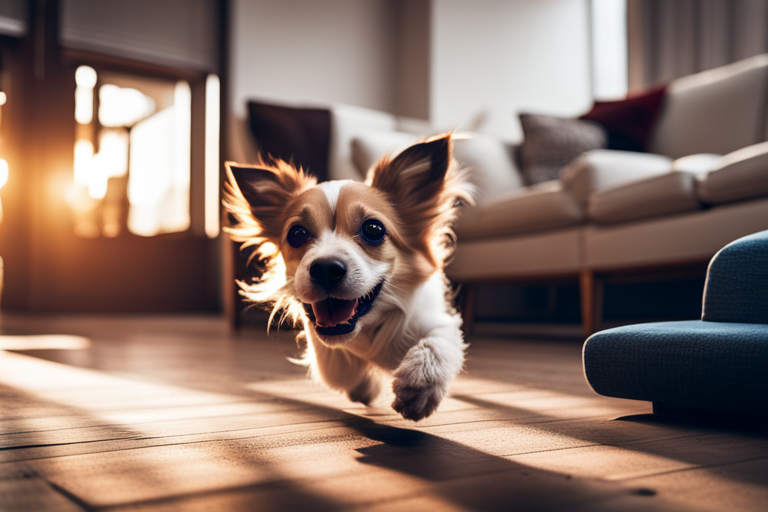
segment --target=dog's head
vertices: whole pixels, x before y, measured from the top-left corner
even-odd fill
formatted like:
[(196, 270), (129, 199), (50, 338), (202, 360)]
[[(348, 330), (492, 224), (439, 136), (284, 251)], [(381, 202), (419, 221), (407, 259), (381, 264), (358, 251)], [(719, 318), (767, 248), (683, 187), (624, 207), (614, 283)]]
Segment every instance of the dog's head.
[(450, 133), (413, 145), (395, 157), (385, 156), (371, 169), (366, 184), (349, 181), (334, 181), (316, 184), (314, 179), (284, 162), (252, 166), (227, 163), (228, 182), (225, 205), (237, 222), (230, 231), (236, 239), (258, 247), (260, 257), (273, 264), (260, 285), (244, 287), (246, 296), (256, 301), (270, 300), (304, 318), (323, 343), (330, 346), (346, 343), (368, 327), (379, 324), (393, 308), (405, 308), (413, 291), (444, 264), (452, 239), (450, 226), (455, 216), (455, 204), (461, 200), (470, 201), (469, 189), (452, 163), (452, 141)]

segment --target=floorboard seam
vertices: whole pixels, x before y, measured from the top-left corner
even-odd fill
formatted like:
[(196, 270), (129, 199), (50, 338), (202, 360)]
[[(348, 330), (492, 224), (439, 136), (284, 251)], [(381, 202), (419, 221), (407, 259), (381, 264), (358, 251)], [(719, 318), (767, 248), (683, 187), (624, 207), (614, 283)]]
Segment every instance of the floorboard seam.
[(624, 478), (613, 480), (620, 482), (660, 476), (691, 471), (721, 467), (748, 462), (751, 462), (761, 460), (768, 460), (768, 456), (763, 456), (738, 460), (719, 463), (693, 466), (692, 467), (682, 468), (638, 476)]
[(49, 486), (56, 492), (85, 511), (88, 512), (95, 512), (97, 509), (93, 507), (83, 499), (57, 484), (46, 479), (44, 479)]

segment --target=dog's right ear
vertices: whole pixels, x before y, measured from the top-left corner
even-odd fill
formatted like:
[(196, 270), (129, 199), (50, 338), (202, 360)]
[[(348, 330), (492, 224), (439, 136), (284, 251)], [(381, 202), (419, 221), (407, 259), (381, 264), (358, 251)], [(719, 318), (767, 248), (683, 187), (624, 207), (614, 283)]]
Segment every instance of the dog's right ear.
[(254, 236), (279, 241), (282, 230), (282, 215), (288, 202), (294, 197), (316, 183), (316, 179), (282, 161), (278, 161), (273, 165), (260, 164), (254, 165), (225, 162), (227, 177), (224, 202), (227, 211), (235, 217), (238, 223), (233, 234), (249, 232), (247, 236)]

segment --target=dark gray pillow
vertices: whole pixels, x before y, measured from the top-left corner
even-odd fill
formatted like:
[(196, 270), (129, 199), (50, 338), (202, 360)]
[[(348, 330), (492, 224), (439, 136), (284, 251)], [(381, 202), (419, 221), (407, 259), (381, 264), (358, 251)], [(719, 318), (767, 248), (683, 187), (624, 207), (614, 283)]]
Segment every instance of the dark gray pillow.
[(577, 157), (586, 151), (606, 148), (608, 139), (606, 130), (598, 123), (576, 119), (521, 113), (519, 117), (524, 137), (520, 150), (522, 171), (528, 185), (559, 179), (561, 170)]

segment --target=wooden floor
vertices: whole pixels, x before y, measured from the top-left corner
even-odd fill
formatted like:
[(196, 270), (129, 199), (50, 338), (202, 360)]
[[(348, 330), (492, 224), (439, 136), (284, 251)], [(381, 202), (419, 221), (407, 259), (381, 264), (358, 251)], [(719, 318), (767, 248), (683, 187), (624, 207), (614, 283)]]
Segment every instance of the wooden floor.
[(41, 318), (3, 315), (0, 326), (0, 486), (0, 510), (28, 511), (113, 510), (117, 511), (204, 510), (460, 510), (645, 511), (650, 510), (731, 511), (768, 509), (768, 430), (757, 422), (696, 421), (653, 417), (650, 404), (599, 397), (590, 390), (581, 372), (581, 342), (487, 338), (472, 338), (467, 367), (436, 414), (419, 424), (400, 419), (388, 406), (390, 396), (374, 407), (359, 406), (306, 380), (304, 370), (286, 359), (299, 353), (292, 333), (228, 332), (223, 320), (211, 317), (107, 318)]

